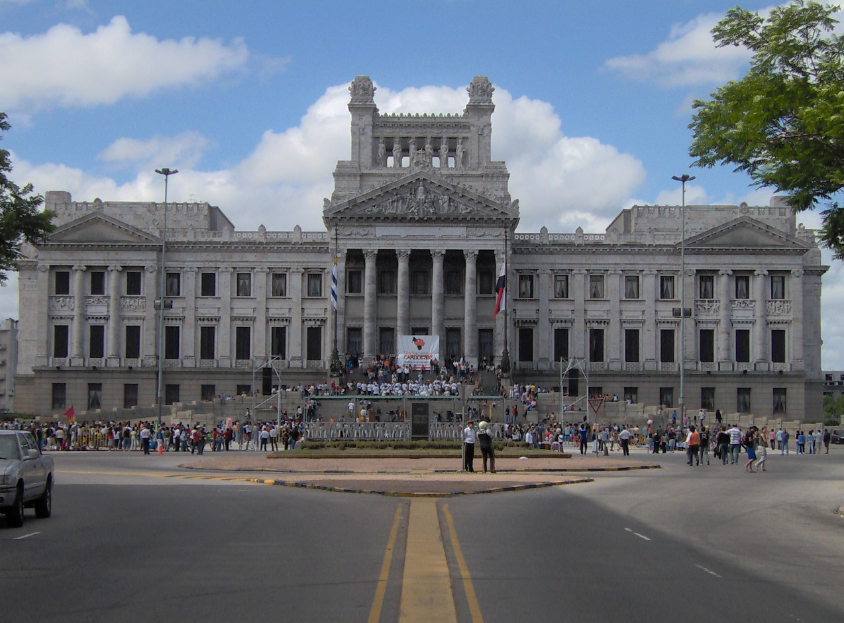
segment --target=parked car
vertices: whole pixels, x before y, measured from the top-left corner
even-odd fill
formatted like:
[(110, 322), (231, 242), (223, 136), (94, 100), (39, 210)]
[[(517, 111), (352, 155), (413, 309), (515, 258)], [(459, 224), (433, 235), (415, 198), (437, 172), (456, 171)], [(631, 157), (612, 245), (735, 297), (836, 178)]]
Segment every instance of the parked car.
[(830, 441), (834, 444), (840, 444), (844, 443), (844, 429), (839, 428), (835, 428), (830, 431), (831, 435)]
[(54, 481), (54, 464), (53, 457), (42, 455), (32, 434), (26, 431), (8, 430), (0, 430), (0, 512), (6, 515), (8, 525), (19, 528), (24, 523), (24, 507), (34, 507), (36, 516), (40, 518), (50, 518), (52, 507), (52, 488)]

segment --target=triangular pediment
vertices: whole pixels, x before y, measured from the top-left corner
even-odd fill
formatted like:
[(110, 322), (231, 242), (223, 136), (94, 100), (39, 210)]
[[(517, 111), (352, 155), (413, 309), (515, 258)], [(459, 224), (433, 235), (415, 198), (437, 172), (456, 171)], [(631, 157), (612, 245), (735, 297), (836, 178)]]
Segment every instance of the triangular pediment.
[(59, 243), (159, 243), (160, 239), (110, 216), (100, 213), (92, 213), (58, 227), (48, 237), (48, 242)]
[(332, 203), (324, 209), (324, 218), (328, 224), (344, 221), (477, 221), (517, 221), (519, 214), (517, 203), (497, 200), (455, 183), (429, 171), (417, 171), (390, 183), (349, 199)]
[(687, 249), (727, 249), (748, 251), (752, 252), (762, 250), (798, 251), (802, 252), (810, 248), (809, 244), (804, 240), (764, 223), (747, 216), (743, 216), (686, 239), (685, 245)]

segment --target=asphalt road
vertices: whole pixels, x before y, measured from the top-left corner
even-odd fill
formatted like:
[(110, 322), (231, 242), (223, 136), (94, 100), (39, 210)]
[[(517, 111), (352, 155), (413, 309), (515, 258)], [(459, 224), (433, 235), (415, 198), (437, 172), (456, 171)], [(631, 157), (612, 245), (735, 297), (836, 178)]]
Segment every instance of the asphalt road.
[(0, 621), (227, 621), (233, 618), (254, 621), (487, 621), (687, 621), (740, 620), (832, 622), (844, 617), (844, 520), (832, 513), (844, 500), (844, 449), (837, 448), (827, 457), (770, 456), (767, 474), (746, 474), (741, 466), (688, 468), (680, 455), (659, 457), (664, 469), (597, 475), (594, 483), (516, 493), (449, 498), (435, 502), (293, 489), (248, 483), (215, 472), (202, 480), (164, 477), (176, 467), (175, 458), (110, 454), (58, 456), (53, 518), (38, 521), (29, 510), (24, 528), (11, 530), (0, 518), (0, 582), (4, 595)]

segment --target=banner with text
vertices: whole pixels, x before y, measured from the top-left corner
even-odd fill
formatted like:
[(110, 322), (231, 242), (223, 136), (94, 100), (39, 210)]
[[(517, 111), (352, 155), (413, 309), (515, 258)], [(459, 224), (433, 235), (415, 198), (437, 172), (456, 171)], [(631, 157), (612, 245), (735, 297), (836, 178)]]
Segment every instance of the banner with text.
[(400, 335), (398, 338), (398, 346), (397, 359), (398, 365), (407, 365), (414, 369), (421, 369), (426, 370), (430, 369), (430, 363), (433, 358), (439, 360), (439, 336), (425, 335)]

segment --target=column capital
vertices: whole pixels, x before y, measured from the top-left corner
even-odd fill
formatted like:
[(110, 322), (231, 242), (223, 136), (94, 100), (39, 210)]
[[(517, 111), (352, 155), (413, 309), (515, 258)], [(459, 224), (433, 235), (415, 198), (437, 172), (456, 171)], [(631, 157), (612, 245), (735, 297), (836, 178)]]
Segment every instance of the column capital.
[(232, 273), (234, 269), (233, 268), (229, 266), (224, 266), (226, 267), (220, 267), (218, 271), (222, 274), (230, 274)]
[(40, 272), (44, 273), (49, 271), (50, 269), (50, 265), (42, 263), (37, 264), (37, 270)]
[(571, 274), (575, 276), (584, 276), (586, 275), (588, 271), (584, 269), (575, 269), (571, 271)]
[(87, 270), (87, 266), (83, 265), (74, 265), (72, 268), (73, 271), (78, 272), (83, 272)]
[(658, 271), (655, 269), (646, 269), (641, 272), (645, 276), (654, 276), (658, 274)]
[(146, 265), (145, 264), (144, 269), (147, 273), (155, 273), (157, 270), (157, 266), (153, 265)]
[(294, 267), (290, 269), (290, 273), (293, 274), (298, 274), (300, 275), (304, 273), (304, 269), (300, 267)]
[(122, 266), (116, 265), (110, 265), (107, 270), (110, 272), (118, 272), (122, 271)]
[(754, 271), (754, 275), (757, 276), (766, 276), (768, 275), (768, 271), (763, 269), (759, 269), (759, 270)]
[(258, 267), (253, 270), (257, 274), (267, 274), (270, 270), (266, 267)]
[(622, 273), (622, 271), (617, 269), (612, 269), (607, 271), (608, 276), (620, 276)]
[(408, 249), (400, 249), (396, 250), (397, 257), (400, 259), (408, 259), (410, 255), (411, 251)]
[(445, 255), (445, 251), (443, 250), (435, 249), (437, 250), (431, 250), (431, 254), (432, 258), (437, 259), (443, 259)]
[(189, 274), (194, 274), (199, 271), (198, 267), (194, 266), (187, 266), (182, 269), (184, 273)]
[(801, 278), (804, 274), (804, 270), (802, 269), (795, 269), (791, 271), (791, 275), (796, 278)]
[(467, 261), (471, 259), (472, 261), (476, 261), (476, 260), (478, 256), (478, 251), (476, 250), (468, 249), (463, 251), (465, 257)]
[(377, 249), (364, 249), (363, 254), (366, 260), (376, 259), (378, 251)]
[(724, 276), (729, 276), (733, 274), (733, 271), (730, 269), (723, 269), (719, 270), (719, 275)]

